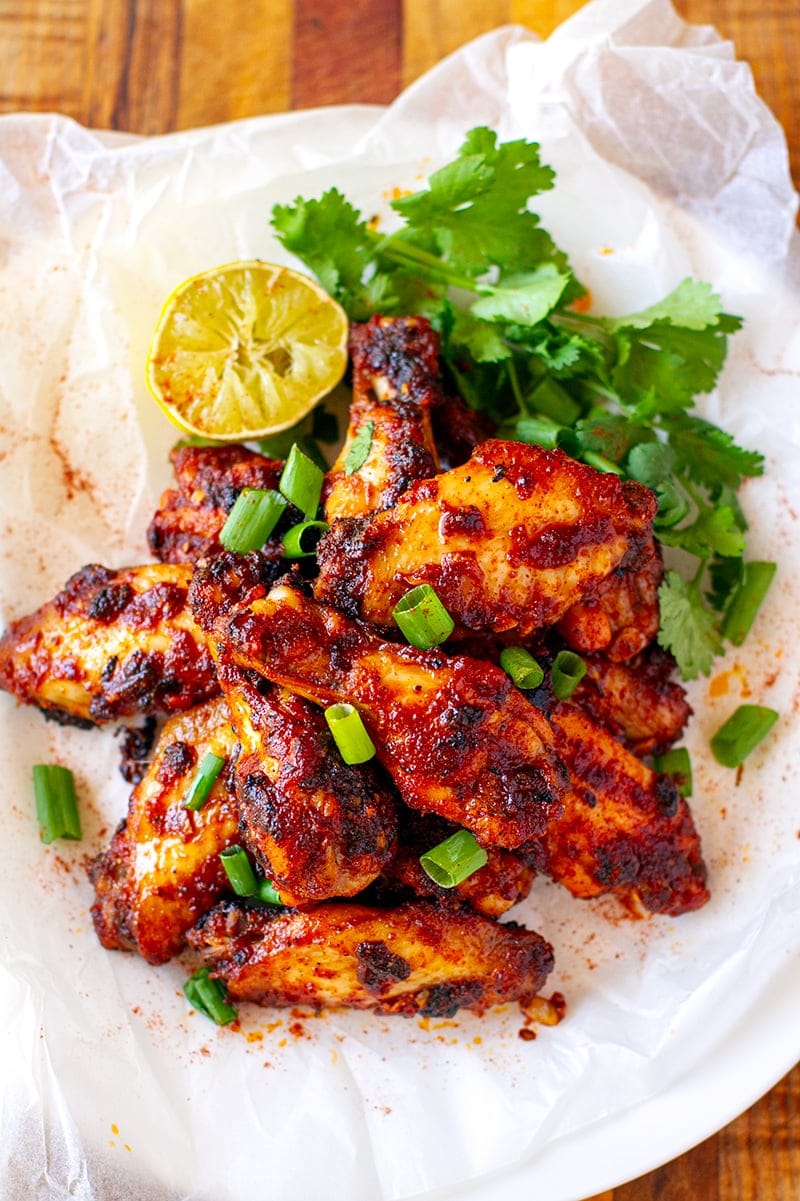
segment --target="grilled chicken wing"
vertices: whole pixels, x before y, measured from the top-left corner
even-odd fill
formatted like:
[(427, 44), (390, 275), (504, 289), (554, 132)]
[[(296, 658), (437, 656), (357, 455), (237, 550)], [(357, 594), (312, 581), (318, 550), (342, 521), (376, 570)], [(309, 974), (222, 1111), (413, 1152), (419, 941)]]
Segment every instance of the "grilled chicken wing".
[(512, 631), (520, 637), (557, 622), (573, 604), (607, 578), (633, 547), (650, 539), (656, 506), (654, 495), (639, 484), (597, 471), (554, 450), (491, 439), (478, 447), (466, 465), (413, 485), (392, 508), (361, 522), (336, 523), (317, 548), (320, 574), (315, 587), (317, 598), (382, 627), (392, 626), (392, 608), (407, 590), (421, 583), (431, 584), (457, 624), (454, 636)]
[(660, 551), (651, 537), (642, 544), (635, 543), (614, 571), (567, 611), (558, 626), (559, 631), (572, 648), (583, 653), (602, 651), (612, 662), (624, 662), (642, 651), (657, 636), (660, 620), (658, 590), (663, 574), (663, 564)]
[[(439, 340), (427, 320), (421, 317), (373, 317), (368, 322), (351, 327), (350, 341), (353, 375), (353, 392), (348, 433), (341, 452), (326, 478), (323, 496), (326, 520), (358, 517), (392, 506), (413, 480), (431, 477), (439, 468), (431, 427), (431, 408), (441, 397), (438, 362)], [(359, 469), (348, 471), (347, 462), (354, 440), (370, 424), (369, 452)]]
[(242, 750), (235, 769), (236, 791), (242, 825), (249, 843), (265, 874), (273, 881), (285, 905), (300, 905), (336, 897), (350, 897), (362, 891), (380, 872), (393, 852), (397, 820), (395, 799), (372, 766), (349, 766), (343, 762), (320, 710), (306, 700), (237, 668), (223, 653), (219, 660), (219, 677)]
[[(153, 555), (161, 561), (171, 563), (195, 562), (198, 558), (220, 552), (219, 535), (236, 500), (244, 488), (269, 490), (277, 488), (283, 464), (236, 444), (210, 447), (185, 446), (173, 449), (170, 456), (178, 488), (165, 490), (148, 530), (148, 542)], [(274, 537), (265, 548), (265, 553), (280, 557), (281, 541)]]
[(34, 613), (13, 623), (0, 640), (0, 686), (24, 703), (31, 703), (62, 719), (98, 723), (116, 718), (155, 711), (171, 713), (188, 709), (218, 692), (214, 662), (206, 638), (193, 619), (186, 602), (192, 568), (182, 565), (155, 564), (113, 571), (98, 565), (88, 565), (72, 576), (61, 592)]
[(387, 911), (350, 903), (320, 905), (311, 910), (291, 912), (251, 908), (235, 903), (223, 903), (203, 917), (189, 936), (189, 941), (202, 955), (214, 974), (223, 978), (231, 998), (284, 1006), (298, 1003), (330, 1008), (349, 1007), (403, 1015), (451, 1016), (460, 1008), (481, 1012), (495, 1005), (517, 1000), (524, 1004), (534, 1000), (553, 966), (552, 949), (538, 934), (513, 924), (499, 924), (473, 913), (452, 913), (421, 900)]
[[(224, 701), (219, 697), (166, 721), (148, 771), (131, 796), (127, 820), (116, 833), (108, 850), (94, 860), (89, 872), (97, 895), (91, 911), (98, 937), (106, 948), (135, 949), (152, 964), (163, 963), (182, 950), (187, 930), (221, 897), (228, 882), (218, 854), (237, 840), (238, 816), (229, 768), (237, 746)], [(203, 807), (195, 812), (183, 807), (200, 762), (209, 751), (228, 760)]]
[(268, 594), (222, 620), (216, 632), (236, 662), (321, 705), (347, 700), (357, 706), (377, 746), (379, 759), (390, 772), (404, 800), (414, 808), (434, 812), (469, 829), (487, 844), (512, 848), (540, 835), (558, 811), (566, 774), (552, 747), (552, 735), (547, 721), (511, 683), (506, 673), (488, 663), (387, 643), (366, 626), (349, 620), (336, 610), (316, 603), (288, 585), (278, 585)]
[(680, 914), (700, 907), (709, 899), (700, 844), (688, 807), (669, 777), (656, 774), (571, 704), (558, 705), (551, 716), (558, 749), (570, 772), (572, 787), (565, 800), (564, 816), (549, 825), (540, 843), (544, 871), (580, 898), (615, 891), (625, 900), (652, 913)]
[(400, 817), (400, 827), (397, 849), (375, 886), (375, 893), (382, 901), (390, 899), (394, 902), (411, 897), (435, 899), (438, 904), (451, 908), (463, 908), (465, 903), (483, 916), (498, 918), (528, 895), (536, 874), (537, 853), (529, 851), (512, 851), (494, 847), (487, 848), (487, 863), (453, 888), (445, 888), (436, 884), (420, 865), (420, 856), (456, 832), (457, 827), (435, 816), (402, 809)]
[(613, 663), (600, 654), (585, 657), (587, 672), (570, 700), (589, 716), (605, 727), (636, 755), (660, 754), (670, 747), (680, 736), (691, 714), (684, 688), (671, 678), (675, 661), (658, 647), (654, 647), (626, 663)]

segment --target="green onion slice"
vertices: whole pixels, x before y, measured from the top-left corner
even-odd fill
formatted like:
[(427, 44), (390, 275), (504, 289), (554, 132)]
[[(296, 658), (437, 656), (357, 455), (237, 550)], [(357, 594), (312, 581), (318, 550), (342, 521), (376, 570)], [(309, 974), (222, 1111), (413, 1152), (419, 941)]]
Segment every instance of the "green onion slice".
[(324, 715), (333, 737), (345, 763), (350, 765), (363, 763), (371, 759), (375, 754), (375, 747), (364, 725), (359, 712), (351, 704), (339, 702), (325, 708)]
[(421, 856), (420, 863), (426, 874), (438, 885), (445, 888), (451, 888), (458, 885), (486, 864), (488, 859), (486, 850), (479, 846), (473, 834), (466, 830), (460, 830)]
[(655, 758), (654, 763), (655, 770), (659, 773), (673, 776), (679, 791), (683, 797), (692, 797), (693, 783), (691, 759), (688, 750), (684, 747), (674, 748)]
[(82, 839), (82, 832), (73, 773), (67, 768), (54, 764), (40, 764), (33, 767), (33, 781), (38, 825), (41, 841), (47, 845), (60, 838), (78, 840)]
[(525, 649), (521, 647), (507, 647), (500, 653), (500, 663), (503, 669), (510, 677), (515, 685), (521, 689), (537, 689), (544, 679), (544, 671), (535, 658)]
[(553, 691), (556, 697), (561, 700), (568, 700), (572, 695), (580, 682), (586, 674), (587, 668), (583, 659), (572, 651), (562, 650), (556, 656), (552, 664), (551, 675)]
[(744, 642), (774, 577), (777, 567), (776, 563), (767, 561), (751, 561), (743, 564), (743, 578), (733, 597), (722, 624), (722, 635), (734, 645), (739, 646)]
[(224, 765), (225, 759), (209, 751), (201, 762), (183, 805), (186, 809), (194, 811), (200, 810), (208, 799), (214, 784)]
[(446, 640), (455, 628), (455, 623), (432, 587), (426, 583), (410, 589), (398, 602), (392, 612), (392, 616), (409, 643), (419, 649), (430, 649)]
[(288, 503), (280, 493), (273, 490), (249, 489), (245, 488), (239, 495), (219, 535), (220, 544), (227, 550), (241, 554), (261, 549), (273, 531)]
[(211, 979), (208, 967), (202, 967), (185, 981), (183, 988), (184, 993), (193, 1008), (212, 1020), (218, 1025), (226, 1025), (237, 1018), (237, 1009), (227, 1002), (224, 985), (218, 979)]
[(739, 706), (710, 740), (710, 746), (715, 758), (721, 765), (732, 768), (738, 768), (756, 747), (769, 733), (780, 716), (777, 711), (766, 707), (748, 704)]
[(273, 883), (268, 880), (263, 879), (258, 881), (258, 886), (255, 894), (260, 901), (274, 905), (283, 906), (283, 902)]
[(614, 474), (620, 476), (624, 476), (625, 472), (620, 466), (601, 454), (590, 450), (585, 450), (582, 455), (583, 461), (588, 465), (603, 473)]
[(238, 896), (248, 897), (258, 895), (258, 881), (252, 867), (246, 851), (239, 845), (233, 845), (228, 847), (220, 853), (220, 859), (232, 888)]
[(305, 517), (311, 519), (315, 517), (319, 504), (324, 474), (322, 469), (305, 454), (296, 443), (292, 447), (282, 472), (279, 483), (280, 492), (303, 513)]
[(364, 464), (368, 457), (371, 450), (375, 421), (369, 421), (360, 427), (351, 443), (344, 460), (344, 471), (347, 476), (354, 474)]
[(283, 554), (285, 558), (296, 559), (313, 557), (316, 551), (317, 546), (323, 535), (329, 531), (330, 527), (326, 522), (313, 520), (300, 523), (291, 527), (283, 536)]

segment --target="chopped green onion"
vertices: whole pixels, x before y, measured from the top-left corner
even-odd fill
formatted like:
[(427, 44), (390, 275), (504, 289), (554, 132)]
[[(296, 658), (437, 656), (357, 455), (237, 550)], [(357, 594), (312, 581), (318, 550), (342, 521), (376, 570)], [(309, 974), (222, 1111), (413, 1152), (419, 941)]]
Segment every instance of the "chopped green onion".
[(692, 797), (693, 783), (691, 759), (688, 750), (684, 747), (678, 747), (668, 751), (654, 759), (655, 770), (659, 773), (673, 776), (679, 791), (683, 797)]
[(455, 627), (455, 623), (432, 587), (426, 583), (410, 589), (397, 603), (392, 612), (392, 616), (409, 643), (419, 649), (431, 649), (447, 639)]
[(261, 549), (273, 531), (288, 502), (278, 491), (244, 488), (238, 497), (219, 535), (219, 541), (226, 550), (242, 554)]
[(344, 460), (344, 471), (347, 476), (354, 474), (364, 463), (368, 457), (371, 449), (375, 421), (368, 421), (360, 428), (352, 441)]
[(280, 477), (279, 486), (281, 493), (302, 512), (306, 518), (314, 518), (318, 509), (324, 475), (323, 470), (295, 444), (292, 447)]
[(82, 839), (82, 832), (73, 773), (67, 768), (54, 764), (40, 764), (33, 767), (33, 781), (38, 825), (41, 841), (47, 845), (60, 838), (78, 840)]
[(732, 768), (739, 767), (756, 747), (769, 733), (780, 716), (776, 711), (766, 707), (755, 705), (740, 705), (710, 740), (710, 745), (715, 758), (721, 765)]
[(574, 456), (578, 451), (578, 441), (573, 431), (556, 423), (546, 416), (534, 415), (520, 418), (508, 427), (508, 436), (514, 440), (537, 445), (547, 449), (562, 448), (566, 453)]
[(563, 427), (571, 427), (581, 415), (580, 405), (567, 393), (565, 389), (550, 376), (545, 376), (528, 398), (529, 404), (540, 413), (556, 422)]
[(765, 597), (777, 569), (776, 563), (765, 561), (751, 561), (743, 564), (743, 578), (733, 597), (722, 624), (722, 633), (733, 645), (740, 646), (744, 641), (752, 625), (756, 615)]
[(460, 830), (421, 856), (420, 863), (426, 874), (438, 885), (445, 888), (455, 887), (486, 864), (488, 859), (486, 850), (479, 846), (473, 834), (466, 830)]
[(552, 688), (556, 697), (561, 700), (568, 700), (572, 695), (587, 671), (586, 664), (580, 656), (570, 651), (562, 650), (556, 656), (553, 662), (551, 672)]
[(336, 703), (325, 709), (324, 715), (333, 737), (345, 763), (350, 765), (363, 763), (371, 759), (375, 754), (375, 747), (365, 728), (359, 712), (349, 703)]
[(328, 444), (335, 444), (339, 439), (339, 424), (335, 413), (329, 411), (321, 404), (313, 412), (311, 434), (313, 438)]
[(515, 685), (521, 689), (537, 689), (544, 679), (544, 671), (538, 662), (528, 651), (521, 647), (507, 647), (500, 653), (500, 663), (503, 669), (510, 677)]
[(183, 991), (188, 1001), (196, 1010), (212, 1020), (218, 1025), (226, 1025), (237, 1018), (237, 1009), (227, 1002), (224, 985), (217, 979), (211, 979), (208, 967), (203, 967), (197, 971), (184, 982)]
[(283, 556), (292, 559), (296, 559), (313, 557), (321, 537), (330, 530), (330, 526), (324, 521), (307, 521), (293, 526), (282, 536)]
[(274, 885), (271, 881), (263, 879), (258, 881), (258, 885), (256, 893), (257, 898), (263, 902), (274, 905), (283, 906), (283, 902), (279, 894)]
[(233, 890), (239, 896), (248, 897), (257, 895), (258, 889), (258, 882), (246, 852), (240, 845), (233, 845), (228, 847), (220, 853), (220, 859)]
[(582, 455), (583, 461), (588, 465), (604, 473), (613, 474), (620, 476), (624, 476), (625, 472), (620, 466), (604, 456), (590, 450), (585, 450)]
[(298, 444), (301, 451), (324, 473), (328, 471), (328, 464), (317, 443), (314, 437), (308, 435), (304, 435), (299, 439)]
[(183, 804), (184, 808), (194, 811), (200, 810), (206, 802), (225, 762), (224, 758), (209, 751), (204, 757), (199, 766), (198, 770)]

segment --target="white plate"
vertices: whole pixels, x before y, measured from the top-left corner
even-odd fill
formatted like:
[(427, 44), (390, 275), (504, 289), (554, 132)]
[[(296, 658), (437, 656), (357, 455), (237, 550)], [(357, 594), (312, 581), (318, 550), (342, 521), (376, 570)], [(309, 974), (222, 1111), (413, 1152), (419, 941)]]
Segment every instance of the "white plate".
[[(784, 287), (793, 205), (780, 135), (740, 69), (711, 35), (686, 30), (661, 0), (593, 5), (546, 47), (510, 30), (479, 40), (385, 111), (359, 107), (272, 118), (148, 141), (101, 139), (59, 119), (25, 117), (0, 120), (0, 228), (12, 231), (0, 269), (0, 424), (4, 429), (0, 506), (6, 525), (0, 585), (4, 619), (31, 610), (84, 561), (135, 562), (145, 556), (144, 529), (167, 473), (165, 458), (172, 436), (145, 396), (141, 363), (164, 294), (187, 274), (236, 257), (286, 258), (267, 231), (270, 205), (336, 184), (369, 214), (452, 154), (469, 125), (490, 122), (504, 136), (538, 136), (560, 179), (540, 210), (603, 310), (630, 310), (657, 299), (689, 272), (714, 280), (729, 308), (748, 317), (721, 384), (703, 411), (768, 456), (768, 474), (745, 489), (753, 556), (779, 559), (779, 579), (745, 651), (720, 663), (715, 696), (703, 680), (691, 689), (697, 816), (711, 873), (713, 902), (697, 915), (632, 924), (609, 899), (584, 905), (542, 880), (517, 915), (553, 941), (558, 963), (551, 983), (569, 998), (567, 1021), (524, 1043), (513, 1011), (422, 1026), (349, 1013), (302, 1020), (248, 1009), (240, 1034), (186, 1017), (180, 964), (158, 969), (99, 948), (86, 917), (91, 897), (80, 859), (103, 845), (126, 805), (113, 734), (59, 730), (3, 698), (2, 748), (8, 804), (0, 813), (0, 837), (9, 854), (0, 885), (0, 1191), (16, 1201), (69, 1188), (76, 1197), (112, 1198), (122, 1176), (141, 1200), (183, 1197), (238, 1201), (259, 1188), (277, 1201), (511, 1197), (524, 1183), (554, 1201), (568, 1201), (638, 1175), (703, 1138), (768, 1088), (800, 1055), (796, 1010), (800, 997), (800, 845), (796, 804), (800, 750), (792, 719), (800, 662), (797, 638), (800, 487), (795, 373), (800, 372), (800, 303)], [(58, 756), (76, 766), (85, 808), (87, 847), (40, 848), (30, 810), (29, 766)], [(709, 758), (706, 740), (745, 692), (787, 715), (737, 781)], [(746, 236), (759, 253), (754, 260), (740, 250)]]

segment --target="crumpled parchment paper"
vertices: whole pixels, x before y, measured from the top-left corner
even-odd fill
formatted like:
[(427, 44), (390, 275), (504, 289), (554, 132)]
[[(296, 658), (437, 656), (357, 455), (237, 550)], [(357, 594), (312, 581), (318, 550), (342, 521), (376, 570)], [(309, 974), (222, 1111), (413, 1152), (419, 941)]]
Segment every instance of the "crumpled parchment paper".
[[(767, 474), (744, 489), (752, 556), (779, 561), (778, 580), (747, 644), (689, 690), (695, 714), (687, 739), (695, 765), (694, 809), (709, 863), (713, 900), (704, 911), (679, 919), (627, 920), (612, 900), (581, 904), (543, 880), (514, 916), (543, 931), (557, 949), (553, 983), (569, 1000), (567, 1020), (523, 1043), (517, 1012), (428, 1024), (342, 1013), (311, 1017), (244, 1007), (241, 1031), (219, 1030), (186, 1010), (180, 963), (155, 970), (133, 957), (102, 951), (91, 928), (85, 859), (103, 846), (127, 806), (114, 732), (63, 731), (2, 696), (3, 801), (0, 818), (0, 1194), (11, 1201), (51, 1198), (225, 1201), (395, 1201), (416, 1196), (496, 1198), (520, 1191), (561, 1201), (598, 1191), (663, 1161), (727, 1121), (789, 1068), (800, 1052), (800, 864), (797, 707), (800, 528), (800, 308), (795, 208), (782, 132), (754, 93), (749, 71), (711, 29), (684, 26), (664, 0), (598, 0), (541, 44), (523, 29), (498, 29), (448, 59), (387, 108), (350, 107), (272, 117), (147, 140), (89, 132), (58, 116), (0, 118), (0, 504), (3, 528), (1, 600), (3, 622), (30, 611), (88, 560), (116, 566), (145, 560), (144, 528), (167, 477), (166, 451), (175, 437), (145, 395), (142, 361), (163, 297), (185, 275), (237, 258), (287, 259), (267, 224), (271, 205), (336, 184), (365, 212), (386, 214), (390, 189), (411, 187), (454, 153), (465, 131), (477, 123), (540, 141), (559, 181), (538, 207), (602, 312), (624, 312), (654, 302), (688, 274), (709, 279), (747, 324), (733, 342), (723, 380), (701, 411), (768, 456)], [(33, 812), (29, 766), (56, 758), (75, 767), (87, 830), (83, 845), (39, 845)], [(707, 737), (744, 698), (780, 709), (783, 720), (737, 776), (712, 762)]]

